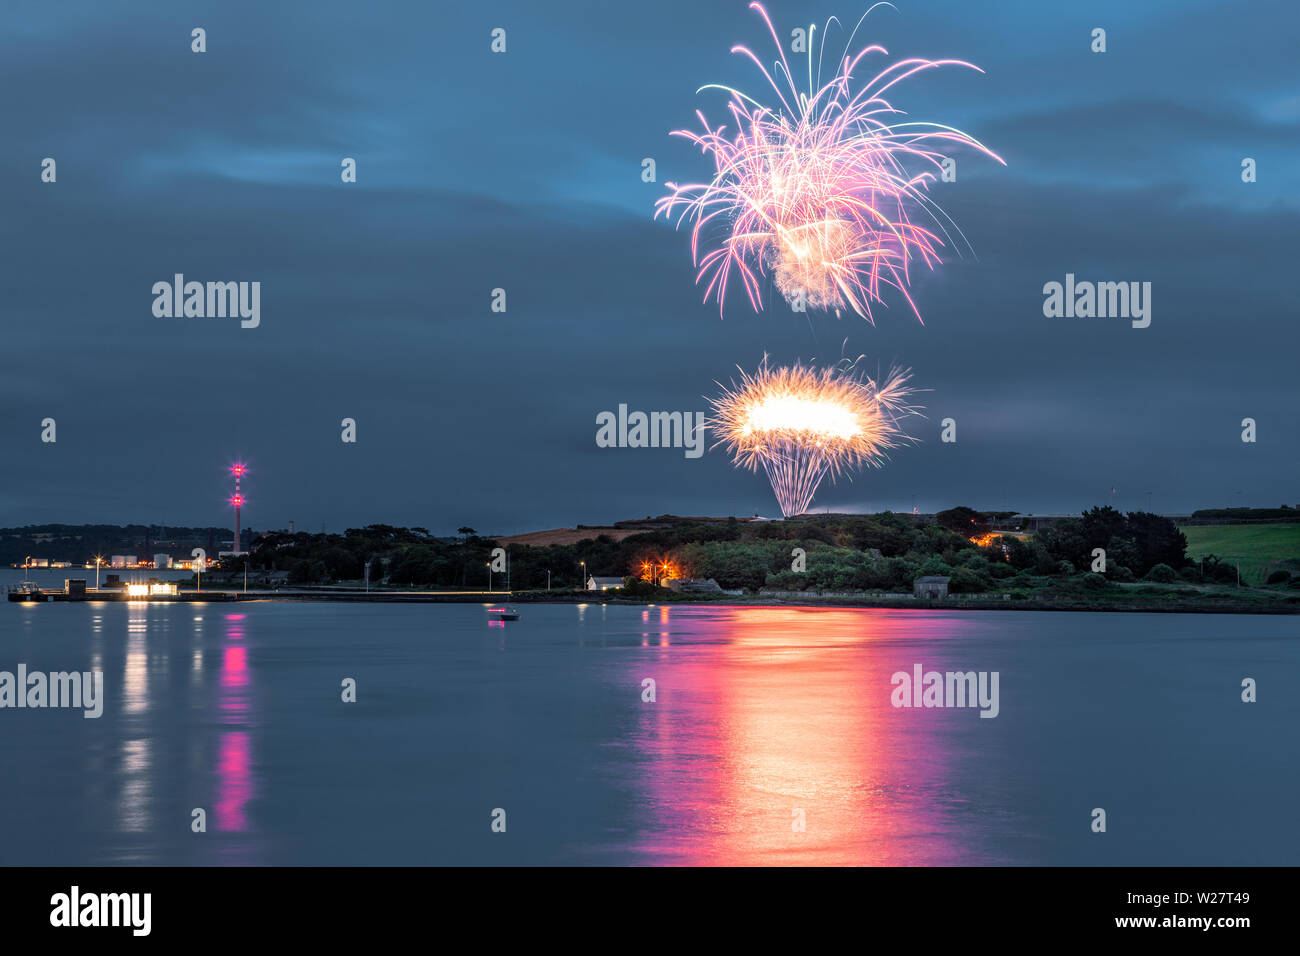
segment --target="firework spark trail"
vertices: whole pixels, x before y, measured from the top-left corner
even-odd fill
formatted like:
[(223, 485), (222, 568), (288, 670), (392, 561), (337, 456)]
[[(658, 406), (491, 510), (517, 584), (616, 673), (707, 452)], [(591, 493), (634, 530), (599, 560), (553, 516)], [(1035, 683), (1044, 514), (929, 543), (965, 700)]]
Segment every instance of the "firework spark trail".
[[(872, 303), (883, 304), (887, 287), (897, 289), (920, 321), (921, 315), (909, 292), (912, 262), (919, 261), (931, 269), (940, 262), (939, 249), (960, 230), (925, 194), (952, 147), (970, 147), (1005, 165), (1003, 160), (968, 134), (942, 124), (889, 121), (902, 114), (882, 94), (920, 71), (949, 66), (981, 70), (962, 60), (903, 59), (885, 68), (854, 92), (854, 72), (867, 56), (888, 51), (874, 44), (850, 56), (847, 45), (832, 79), (819, 87), (824, 35), (814, 80), (812, 41), (808, 45), (808, 90), (800, 92), (767, 11), (757, 2), (749, 4), (762, 16), (782, 56), (770, 72), (747, 46), (732, 47), (759, 67), (781, 106), (773, 110), (739, 90), (713, 83), (699, 89), (724, 89), (737, 132), (729, 138), (725, 124), (712, 128), (702, 112), (695, 111), (705, 132), (675, 131), (712, 157), (716, 170), (710, 183), (666, 184), (670, 192), (656, 202), (655, 215), (693, 221), (691, 250), (705, 298), (716, 297), (721, 314), (727, 289), (738, 277), (755, 311), (762, 309), (761, 278), (770, 274), (782, 295), (793, 303), (801, 294), (809, 305), (837, 312), (847, 308), (873, 322)], [(916, 209), (923, 210), (937, 231), (911, 221)]]
[(837, 365), (818, 370), (800, 365), (770, 369), (765, 358), (754, 375), (740, 370), (741, 382), (722, 387), (721, 395), (712, 401), (712, 415), (707, 425), (722, 435), (717, 444), (726, 446), (736, 465), (755, 470), (762, 464), (785, 517), (806, 513), (823, 478), (830, 474), (833, 480), (846, 469), (881, 464), (887, 450), (908, 441), (899, 428), (899, 419), (918, 410), (909, 403), (908, 370), (894, 369), (880, 382), (859, 378), (849, 369)]

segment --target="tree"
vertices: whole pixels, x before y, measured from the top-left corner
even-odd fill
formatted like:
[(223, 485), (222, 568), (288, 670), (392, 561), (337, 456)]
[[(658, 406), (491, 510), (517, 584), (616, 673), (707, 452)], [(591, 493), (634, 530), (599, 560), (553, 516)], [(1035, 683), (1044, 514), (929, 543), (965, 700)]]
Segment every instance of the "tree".
[(971, 508), (964, 506), (960, 506), (942, 511), (936, 513), (936, 520), (939, 526), (968, 538), (981, 536), (989, 531), (989, 526), (983, 514)]
[(1186, 552), (1187, 543), (1185, 537), (1172, 520), (1163, 516), (1144, 512), (1130, 512), (1127, 517), (1127, 531), (1141, 555), (1141, 565), (1132, 568), (1139, 573), (1143, 573), (1159, 563), (1178, 569), (1187, 563)]
[(1129, 568), (1142, 567), (1142, 556), (1134, 540), (1130, 537), (1118, 535), (1114, 535), (1105, 544), (1107, 571), (1113, 566), (1121, 566)]
[(1094, 507), (1082, 515), (1081, 530), (1089, 548), (1105, 547), (1112, 538), (1124, 536), (1128, 529), (1128, 524), (1124, 515), (1109, 505), (1104, 507)]

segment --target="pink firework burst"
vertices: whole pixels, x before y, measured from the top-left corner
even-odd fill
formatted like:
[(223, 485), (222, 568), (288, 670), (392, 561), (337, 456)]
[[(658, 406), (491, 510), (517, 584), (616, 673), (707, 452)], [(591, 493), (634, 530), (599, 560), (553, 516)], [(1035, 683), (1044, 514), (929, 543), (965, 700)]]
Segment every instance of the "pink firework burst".
[[(884, 97), (890, 89), (920, 71), (949, 66), (980, 69), (961, 60), (904, 59), (893, 63), (862, 84), (855, 78), (861, 63), (873, 54), (887, 55), (885, 48), (873, 44), (850, 56), (852, 33), (831, 80), (819, 86), (814, 79), (812, 29), (808, 46), (808, 87), (800, 91), (767, 11), (757, 2), (749, 4), (764, 20), (781, 55), (771, 73), (746, 46), (732, 47), (759, 67), (778, 100), (771, 108), (737, 89), (713, 84), (700, 88), (727, 90), (736, 132), (729, 135), (726, 125), (711, 127), (701, 111), (696, 113), (705, 132), (676, 131), (714, 159), (715, 174), (709, 183), (667, 184), (670, 193), (657, 200), (655, 214), (692, 222), (692, 254), (707, 300), (715, 296), (721, 312), (728, 286), (738, 276), (754, 309), (762, 309), (761, 278), (770, 275), (784, 298), (826, 310), (850, 310), (873, 322), (872, 304), (883, 304), (886, 286), (898, 290), (920, 320), (920, 314), (909, 292), (912, 265), (919, 262), (932, 269), (940, 260), (939, 249), (962, 233), (926, 194), (952, 151), (969, 147), (1005, 165), (1003, 160), (968, 134), (941, 124), (897, 121), (905, 115)], [(912, 221), (918, 211), (925, 213), (925, 226)], [(823, 39), (816, 73), (825, 54)]]

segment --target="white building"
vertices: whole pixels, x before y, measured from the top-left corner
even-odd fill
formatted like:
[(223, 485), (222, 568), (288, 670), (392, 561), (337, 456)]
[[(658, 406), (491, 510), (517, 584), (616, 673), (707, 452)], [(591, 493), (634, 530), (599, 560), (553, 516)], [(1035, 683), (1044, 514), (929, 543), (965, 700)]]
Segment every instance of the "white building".
[(604, 577), (590, 576), (587, 582), (586, 589), (590, 591), (606, 591), (612, 589), (622, 588), (625, 580), (621, 577)]
[(110, 567), (117, 569), (134, 567), (137, 563), (137, 555), (111, 555)]
[(155, 554), (153, 559), (154, 569), (170, 569), (172, 566), (172, 557), (167, 554)]

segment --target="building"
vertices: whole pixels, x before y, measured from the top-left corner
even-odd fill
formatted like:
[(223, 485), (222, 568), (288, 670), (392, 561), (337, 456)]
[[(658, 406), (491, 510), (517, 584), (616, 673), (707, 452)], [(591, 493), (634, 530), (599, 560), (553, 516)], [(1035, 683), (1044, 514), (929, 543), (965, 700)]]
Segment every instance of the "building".
[(914, 596), (919, 599), (935, 600), (947, 598), (950, 579), (948, 576), (920, 576), (914, 582)]
[(117, 569), (129, 568), (134, 567), (137, 563), (137, 555), (111, 555), (110, 567)]
[(134, 582), (127, 585), (127, 592), (129, 597), (152, 597), (175, 596), (179, 594), (178, 586), (173, 582), (159, 582), (155, 579), (145, 583)]
[(172, 566), (172, 557), (167, 554), (155, 554), (153, 560), (154, 569), (170, 569)]
[(603, 577), (592, 576), (588, 578), (586, 589), (590, 591), (604, 591), (621, 588), (625, 585), (623, 577)]

